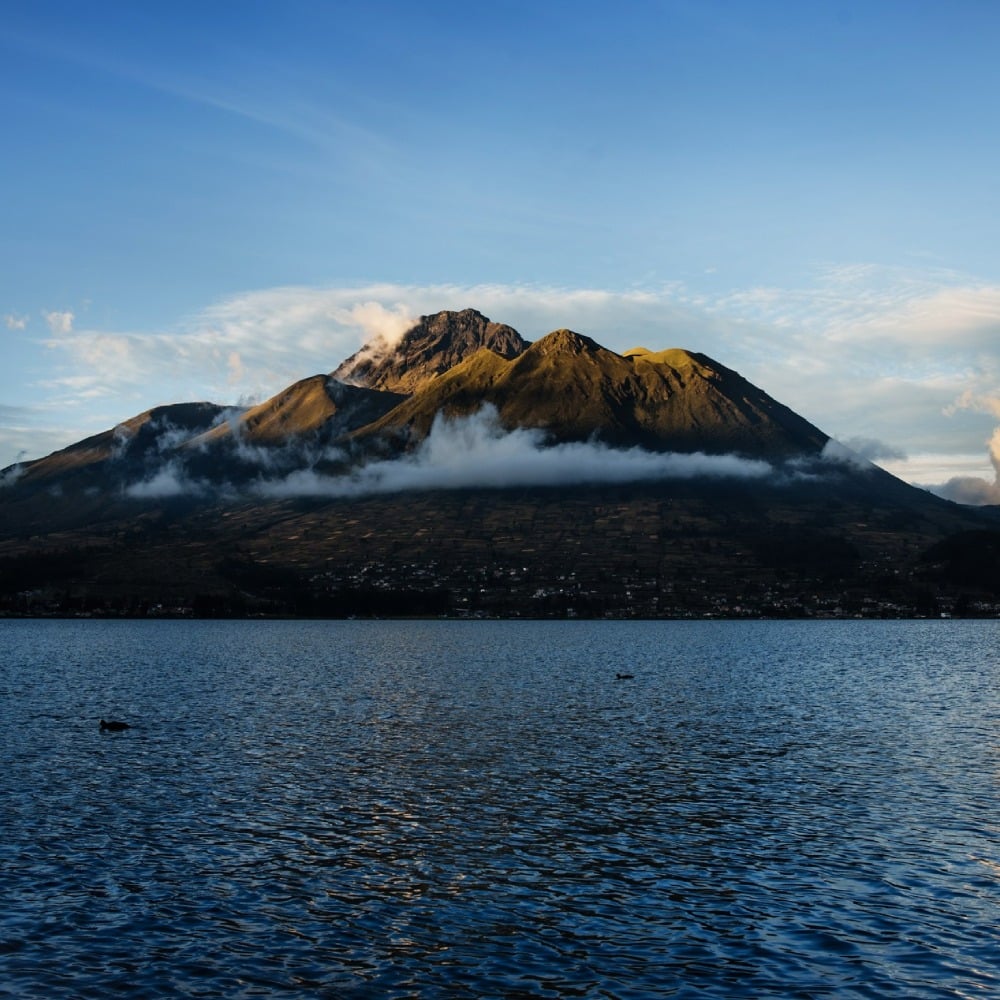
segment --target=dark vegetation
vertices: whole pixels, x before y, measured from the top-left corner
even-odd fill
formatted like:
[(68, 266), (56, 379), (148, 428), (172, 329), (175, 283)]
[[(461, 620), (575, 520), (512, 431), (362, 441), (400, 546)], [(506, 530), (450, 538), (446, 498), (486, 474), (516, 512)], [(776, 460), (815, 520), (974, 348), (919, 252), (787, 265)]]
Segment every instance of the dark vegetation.
[(923, 554), (922, 561), (927, 567), (926, 574), (928, 578), (954, 587), (985, 592), (994, 595), (1000, 595), (1000, 530), (972, 530), (958, 533), (934, 545)]
[(0, 610), (16, 614), (292, 615), (330, 617), (411, 615), (584, 617), (985, 615), (997, 613), (1000, 523), (991, 512), (959, 508), (914, 491), (902, 495), (831, 489), (829, 483), (780, 487), (746, 482), (691, 482), (564, 489), (480, 490), (417, 493), (324, 501), (138, 504), (104, 522), (54, 534), (0, 539)]

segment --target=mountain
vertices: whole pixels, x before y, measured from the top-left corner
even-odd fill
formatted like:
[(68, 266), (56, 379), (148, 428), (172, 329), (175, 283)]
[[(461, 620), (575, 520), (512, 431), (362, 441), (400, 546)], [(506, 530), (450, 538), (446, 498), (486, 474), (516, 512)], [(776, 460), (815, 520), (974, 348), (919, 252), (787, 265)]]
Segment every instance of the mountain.
[(484, 348), (437, 379), (424, 383), (411, 397), (353, 435), (360, 440), (395, 434), (413, 442), (427, 435), (437, 414), (466, 415), (489, 403), (496, 407), (505, 428), (528, 427), (543, 428), (552, 442), (599, 440), (616, 447), (641, 447), (657, 451), (735, 453), (772, 459), (820, 452), (828, 436), (737, 374), (703, 355), (677, 349), (653, 353), (641, 348), (620, 356), (587, 337), (562, 328), (535, 342), (511, 361)]
[[(680, 349), (613, 352), (580, 334), (561, 328), (529, 345), (512, 329), (468, 310), (422, 317), (399, 341), (357, 353), (328, 375), (310, 375), (250, 409), (195, 402), (157, 407), (51, 455), (4, 471), (0, 488), (0, 613), (113, 613), (312, 614), (588, 615), (607, 616), (797, 615), (1000, 614), (1000, 576), (986, 554), (1000, 547), (1000, 511), (964, 508), (907, 485), (871, 464), (832, 457), (829, 436), (732, 370), (700, 353)], [(434, 432), (439, 415), (462, 419), (485, 434)]]
[(26, 462), (16, 467), (16, 485), (21, 490), (42, 488), (57, 483), (64, 489), (73, 486), (108, 489), (159, 465), (164, 454), (179, 443), (206, 432), (226, 414), (226, 407), (206, 402), (194, 402), (160, 406), (150, 409), (111, 428), (37, 460)]
[[(529, 345), (517, 332), (470, 309), (424, 317), (379, 358), (348, 359), (331, 376), (319, 374), (300, 380), (260, 404), (244, 409), (197, 403), (157, 407), (69, 448), (20, 467), (19, 491), (41, 485), (71, 492), (87, 489), (132, 492), (161, 475), (165, 463), (171, 463), (171, 478), (188, 484), (237, 486), (304, 467), (343, 472), (370, 456), (413, 448), (428, 435), (437, 415), (473, 415), (485, 405), (494, 406), (505, 429), (535, 428), (544, 432), (548, 443), (597, 440), (613, 447), (685, 452), (731, 453), (777, 461), (796, 455), (816, 456), (828, 440), (825, 434), (734, 372), (704, 355), (677, 349), (654, 353), (638, 348), (622, 356), (573, 331), (560, 329)], [(348, 384), (336, 374), (367, 380), (375, 385)], [(89, 507), (67, 511), (80, 517)]]
[(504, 358), (513, 358), (524, 351), (527, 344), (514, 328), (493, 322), (474, 309), (466, 309), (459, 312), (444, 311), (423, 317), (392, 346), (383, 339), (372, 342), (346, 360), (332, 372), (332, 377), (350, 384), (399, 393), (410, 394), (463, 361), (477, 351), (484, 348)]

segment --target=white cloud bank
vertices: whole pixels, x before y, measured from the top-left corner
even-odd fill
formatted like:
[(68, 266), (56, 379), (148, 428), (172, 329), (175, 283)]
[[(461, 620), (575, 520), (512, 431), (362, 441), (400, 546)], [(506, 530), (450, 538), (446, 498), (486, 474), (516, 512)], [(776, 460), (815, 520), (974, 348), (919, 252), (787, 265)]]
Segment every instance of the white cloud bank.
[(373, 460), (342, 474), (331, 474), (323, 468), (346, 458), (338, 449), (281, 448), (277, 449), (254, 448), (236, 439), (233, 452), (244, 465), (258, 468), (259, 474), (247, 486), (213, 483), (190, 476), (180, 456), (167, 457), (147, 478), (126, 488), (127, 495), (137, 499), (158, 499), (182, 495), (253, 494), (268, 498), (312, 497), (331, 498), (441, 489), (541, 487), (707, 478), (714, 479), (768, 480), (777, 483), (814, 478), (841, 465), (864, 471), (873, 467), (866, 459), (837, 442), (829, 441), (819, 462), (797, 460), (780, 465), (732, 454), (658, 453), (638, 448), (616, 449), (596, 441), (548, 444), (542, 429), (504, 430), (495, 407), (488, 403), (472, 415), (450, 418), (438, 414), (428, 436), (413, 452), (394, 459)]
[(265, 496), (338, 496), (436, 489), (548, 486), (704, 477), (760, 478), (774, 473), (769, 463), (727, 455), (652, 453), (639, 448), (614, 449), (598, 443), (566, 443), (545, 447), (543, 431), (534, 428), (504, 432), (495, 408), (487, 404), (475, 415), (451, 419), (438, 415), (429, 434), (414, 453), (394, 460), (370, 462), (348, 476), (328, 477), (312, 469), (297, 471), (280, 480), (260, 482), (255, 489)]

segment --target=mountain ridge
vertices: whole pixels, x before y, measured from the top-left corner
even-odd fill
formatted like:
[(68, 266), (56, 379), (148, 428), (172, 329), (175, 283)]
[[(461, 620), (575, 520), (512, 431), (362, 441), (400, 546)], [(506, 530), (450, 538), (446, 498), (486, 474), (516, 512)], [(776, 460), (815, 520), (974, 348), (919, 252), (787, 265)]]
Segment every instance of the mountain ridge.
[(153, 407), (110, 428), (85, 438), (42, 458), (13, 465), (3, 472), (19, 471), (15, 481), (23, 485), (62, 474), (79, 475), (93, 468), (115, 461), (124, 469), (162, 449), (164, 431), (192, 436), (208, 431), (230, 408), (221, 405), (204, 401), (167, 404)]
[(495, 406), (505, 428), (541, 427), (553, 442), (599, 440), (618, 447), (639, 446), (659, 450), (731, 452), (772, 459), (820, 452), (830, 437), (732, 371), (704, 356), (678, 348), (635, 356), (616, 354), (586, 336), (561, 328), (532, 343), (512, 360), (481, 352), (418, 389), (401, 404), (370, 425), (353, 432), (357, 441), (393, 433), (410, 443), (428, 435), (438, 412), (465, 416), (486, 402)]

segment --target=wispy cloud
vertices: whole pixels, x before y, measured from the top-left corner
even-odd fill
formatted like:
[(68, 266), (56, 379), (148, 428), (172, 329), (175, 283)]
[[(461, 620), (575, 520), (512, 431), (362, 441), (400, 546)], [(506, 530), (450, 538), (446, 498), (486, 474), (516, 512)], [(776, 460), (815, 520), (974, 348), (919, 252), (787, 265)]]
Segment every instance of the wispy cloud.
[(68, 443), (75, 435), (79, 437), (79, 430), (64, 425), (54, 426), (45, 424), (53, 416), (37, 407), (0, 405), (0, 469), (49, 453)]
[(131, 485), (126, 489), (126, 494), (136, 499), (149, 500), (164, 499), (183, 495), (200, 494), (205, 493), (205, 487), (197, 481), (187, 477), (183, 468), (178, 461), (166, 462), (149, 478)]
[(33, 408), (25, 406), (15, 406), (4, 404), (0, 404), (0, 426), (6, 426), (14, 424), (22, 424), (28, 422), (36, 412)]
[(871, 462), (878, 462), (884, 460), (905, 461), (907, 457), (905, 452), (895, 446), (874, 438), (864, 437), (852, 437), (842, 441), (843, 445), (865, 460)]
[(18, 481), (23, 473), (23, 467), (16, 462), (0, 470), (0, 489), (12, 485)]
[[(41, 32), (18, 31), (5, 27), (5, 41), (39, 57), (82, 68), (139, 91), (156, 92), (181, 102), (217, 111), (219, 116), (254, 124), (275, 137), (289, 139), (319, 151), (328, 170), (352, 172), (358, 177), (393, 174), (405, 168), (400, 147), (389, 131), (373, 127), (372, 103), (348, 80), (338, 87), (329, 71), (318, 77), (293, 63), (279, 62), (248, 47), (221, 44), (205, 50), (202, 57), (184, 68), (181, 63), (163, 61), (161, 52), (133, 47), (114, 47), (95, 34), (86, 45), (76, 36), (56, 30)], [(147, 36), (155, 37), (155, 14)], [(328, 99), (333, 89), (337, 99)]]
[(120, 387), (148, 387), (150, 380), (187, 392), (189, 399), (205, 394), (269, 395), (306, 374), (329, 371), (365, 344), (380, 340), (394, 343), (419, 315), (472, 306), (536, 339), (558, 326), (571, 326), (621, 348), (644, 340), (656, 344), (698, 338), (698, 328), (720, 329), (719, 321), (703, 315), (668, 290), (618, 292), (601, 290), (492, 285), (467, 286), (374, 284), (347, 288), (282, 287), (252, 292), (220, 301), (171, 328), (156, 332), (115, 331), (61, 326), (47, 345), (67, 358), (69, 373), (57, 382), (73, 393), (89, 383)]
[(11, 331), (20, 331), (26, 329), (28, 321), (28, 317), (9, 313), (4, 316), (4, 322), (7, 329)]
[(960, 394), (948, 411), (952, 413), (961, 410), (971, 410), (982, 413), (990, 414), (1000, 420), (1000, 386), (996, 392), (979, 392), (970, 388)]
[[(972, 412), (987, 413), (989, 408), (971, 406), (970, 401), (989, 398), (1000, 384), (1000, 286), (941, 269), (903, 269), (856, 265), (822, 268), (811, 286), (795, 289), (748, 289), (726, 295), (706, 308), (739, 318), (742, 334), (736, 337), (736, 354), (745, 356), (744, 373), (836, 436), (880, 439), (890, 447), (878, 461), (910, 481), (941, 482), (940, 478), (918, 479), (918, 463), (893, 457), (892, 451), (921, 457), (921, 475), (934, 468), (933, 453), (940, 473), (953, 455), (971, 453), (986, 434), (986, 424)], [(976, 470), (989, 469), (985, 450)]]
[(363, 303), (350, 309), (350, 316), (365, 330), (365, 342), (358, 354), (355, 364), (373, 361), (389, 353), (419, 319), (399, 304), (392, 310), (388, 309), (380, 303), (372, 301)]

